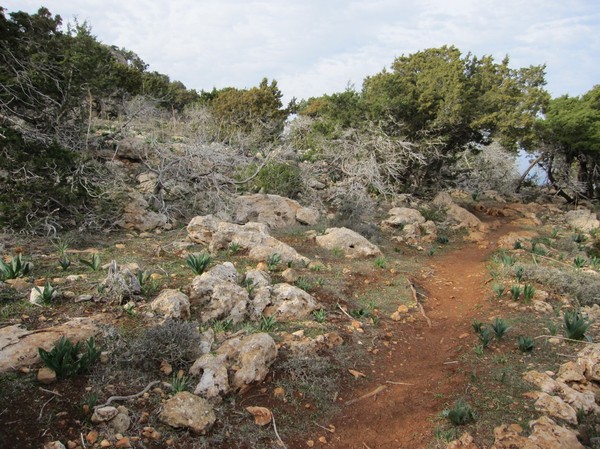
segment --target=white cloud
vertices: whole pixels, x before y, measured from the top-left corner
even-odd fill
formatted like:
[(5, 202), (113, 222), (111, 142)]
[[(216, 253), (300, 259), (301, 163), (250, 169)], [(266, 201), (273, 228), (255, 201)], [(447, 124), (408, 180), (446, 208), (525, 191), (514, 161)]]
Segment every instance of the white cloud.
[[(136, 51), (155, 70), (165, 73), (195, 89), (230, 86), (247, 87), (255, 85), (264, 77), (277, 79), (288, 100), (293, 96), (300, 98), (343, 90), (349, 80), (359, 88), (363, 78), (390, 65), (394, 57), (430, 47), (451, 44), (478, 55), (491, 54), (500, 59), (508, 53), (514, 66), (523, 66), (547, 63), (548, 88), (554, 96), (566, 93), (577, 95), (589, 90), (600, 79), (599, 40), (600, 19), (595, 1), (527, 0), (506, 0), (502, 2), (490, 0), (303, 0), (169, 0), (105, 0), (56, 0), (46, 2), (47, 7), (67, 20), (76, 14), (80, 20), (88, 19), (100, 40)], [(33, 13), (39, 6), (38, 0), (21, 0), (18, 7)]]

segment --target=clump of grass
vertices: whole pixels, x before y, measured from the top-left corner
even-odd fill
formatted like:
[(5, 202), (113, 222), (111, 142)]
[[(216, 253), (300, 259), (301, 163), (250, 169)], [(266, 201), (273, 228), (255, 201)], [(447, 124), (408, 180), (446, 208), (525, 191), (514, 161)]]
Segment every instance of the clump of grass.
[(384, 269), (386, 266), (387, 262), (385, 258), (386, 257), (380, 256), (375, 259), (374, 264), (376, 268)]
[(475, 416), (472, 407), (462, 399), (455, 403), (453, 407), (444, 413), (452, 424), (458, 426), (467, 424), (475, 420)]
[(306, 278), (301, 276), (297, 280), (295, 284), (297, 287), (303, 290), (308, 292), (312, 287), (310, 280)]
[(521, 287), (518, 285), (512, 285), (510, 289), (511, 295), (513, 299), (513, 300), (517, 301), (519, 298), (521, 294)]
[(11, 257), (10, 262), (6, 262), (0, 257), (0, 279), (4, 280), (9, 279), (14, 279), (25, 276), (30, 273), (31, 269), (31, 262), (23, 262), (21, 254)]
[(583, 268), (586, 264), (587, 263), (587, 259), (581, 256), (577, 256), (573, 261), (574, 265), (579, 269)]
[(276, 270), (278, 266), (282, 261), (281, 255), (277, 253), (273, 253), (266, 258), (266, 261), (269, 271), (274, 271)]
[(259, 326), (259, 330), (262, 332), (270, 332), (276, 329), (278, 323), (274, 315), (268, 316), (266, 316), (262, 315), (260, 321)]
[(533, 298), (535, 295), (536, 290), (534, 286), (530, 284), (526, 284), (523, 289), (523, 294), (525, 302), (530, 302)]
[(517, 340), (518, 347), (520, 351), (525, 353), (527, 352), (531, 352), (534, 348), (534, 341), (532, 337), (526, 336), (519, 336)]
[(491, 325), (492, 330), (493, 330), (496, 340), (500, 340), (510, 328), (506, 322), (503, 319), (496, 317), (494, 321)]
[(502, 284), (495, 283), (493, 284), (492, 285), (492, 290), (496, 293), (497, 297), (497, 298), (501, 298), (503, 295), (505, 291), (505, 286)]
[(524, 268), (523, 266), (519, 266), (515, 268), (515, 276), (518, 282), (520, 283), (522, 280), (524, 272)]
[(231, 319), (225, 319), (221, 320), (217, 320), (213, 322), (211, 326), (215, 334), (219, 334), (231, 330), (233, 326), (233, 320)]
[(325, 309), (320, 309), (312, 312), (315, 319), (315, 321), (319, 323), (323, 323), (326, 321), (327, 313)]
[(54, 289), (50, 283), (51, 282), (47, 280), (42, 290), (40, 288), (36, 286), (35, 289), (38, 293), (40, 298), (44, 303), (48, 303), (53, 300), (56, 295), (56, 289)]
[(512, 256), (506, 253), (502, 253), (500, 256), (500, 260), (503, 266), (508, 267), (509, 267), (513, 266), (515, 262), (515, 258)]
[(241, 245), (237, 242), (230, 242), (228, 246), (228, 250), (229, 254), (233, 255), (238, 253), (241, 249)]
[(487, 328), (482, 328), (481, 332), (477, 333), (480, 341), (483, 348), (487, 348), (491, 342), (492, 340), (492, 335), (489, 329)]
[(180, 392), (186, 391), (188, 384), (188, 379), (185, 375), (183, 376), (179, 376), (175, 374), (172, 379), (171, 384), (173, 392), (173, 394), (176, 394)]
[(64, 336), (54, 344), (50, 351), (47, 351), (42, 348), (38, 348), (39, 355), (45, 365), (53, 370), (59, 377), (67, 377), (76, 375), (87, 371), (99, 358), (101, 351), (96, 347), (94, 338), (90, 337), (86, 342), (85, 350), (82, 346), (80, 341), (74, 344)]
[(587, 338), (586, 333), (591, 323), (588, 318), (581, 313), (578, 309), (573, 310), (568, 310), (564, 311), (563, 324), (565, 332), (565, 336), (570, 339), (577, 340), (582, 340)]
[(197, 275), (201, 275), (212, 261), (212, 256), (205, 252), (199, 253), (189, 254), (186, 260), (186, 264), (190, 267), (193, 273)]
[(480, 334), (482, 331), (484, 324), (476, 319), (474, 319), (472, 323), (472, 325), (473, 329), (476, 334)]
[(90, 260), (83, 259), (79, 259), (79, 262), (87, 266), (88, 267), (93, 271), (98, 271), (101, 265), (100, 257), (97, 253), (93, 253), (90, 258)]

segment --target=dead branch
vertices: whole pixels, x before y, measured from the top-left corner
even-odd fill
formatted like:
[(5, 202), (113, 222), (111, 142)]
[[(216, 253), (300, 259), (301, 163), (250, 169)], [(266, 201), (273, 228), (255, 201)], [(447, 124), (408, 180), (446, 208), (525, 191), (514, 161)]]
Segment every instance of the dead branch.
[(287, 447), (281, 438), (277, 430), (275, 419), (274, 415), (272, 413), (272, 420), (274, 432), (281, 446), (285, 449), (287, 449)]
[(410, 383), (399, 382), (391, 381), (387, 381), (385, 382), (394, 385), (414, 386), (414, 384)]
[(350, 405), (367, 398), (375, 396), (381, 392), (387, 389), (387, 386), (383, 385), (380, 385), (374, 390), (366, 394), (354, 399), (345, 402), (346, 406)]
[(93, 410), (110, 405), (113, 401), (125, 401), (139, 397), (143, 395), (153, 387), (158, 384), (164, 383), (161, 381), (152, 381), (140, 392), (131, 395), (125, 396), (111, 396), (104, 404), (95, 406)]

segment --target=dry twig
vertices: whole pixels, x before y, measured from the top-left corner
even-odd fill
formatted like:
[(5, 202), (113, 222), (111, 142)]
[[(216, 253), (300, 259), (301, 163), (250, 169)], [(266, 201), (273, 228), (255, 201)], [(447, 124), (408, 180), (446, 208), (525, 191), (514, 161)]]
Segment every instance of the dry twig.
[(364, 399), (374, 396), (383, 391), (387, 389), (387, 386), (384, 385), (380, 385), (374, 390), (366, 394), (354, 399), (345, 402), (345, 405), (350, 405)]

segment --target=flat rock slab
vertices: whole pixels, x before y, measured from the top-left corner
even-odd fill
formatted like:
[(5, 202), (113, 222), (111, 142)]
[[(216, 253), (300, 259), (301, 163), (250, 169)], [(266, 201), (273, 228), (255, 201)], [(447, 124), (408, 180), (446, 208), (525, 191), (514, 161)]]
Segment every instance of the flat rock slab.
[(100, 326), (102, 322), (108, 322), (108, 317), (104, 315), (98, 315), (91, 317), (75, 318), (61, 325), (49, 328), (37, 330), (28, 330), (19, 325), (12, 325), (0, 329), (0, 374), (10, 370), (32, 365), (40, 362), (38, 347), (49, 351), (54, 343), (63, 336), (73, 341), (85, 340), (100, 333)]

